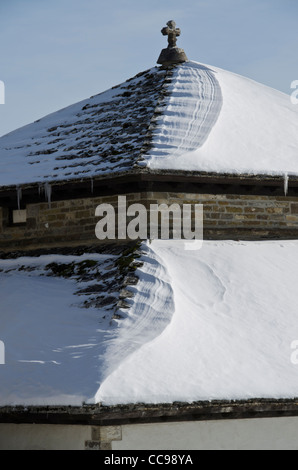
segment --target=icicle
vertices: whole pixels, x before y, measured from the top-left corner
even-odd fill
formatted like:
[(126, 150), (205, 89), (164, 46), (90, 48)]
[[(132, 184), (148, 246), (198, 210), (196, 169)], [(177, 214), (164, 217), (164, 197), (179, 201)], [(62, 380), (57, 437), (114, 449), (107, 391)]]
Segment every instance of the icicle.
[(20, 210), (20, 205), (22, 197), (22, 189), (19, 187), (15, 188), (17, 189), (17, 200), (18, 210)]
[(93, 195), (94, 185), (93, 178), (91, 176), (91, 192)]
[(289, 177), (287, 173), (285, 173), (284, 178), (284, 193), (286, 197), (288, 193), (288, 185)]
[(38, 185), (38, 191), (39, 197), (41, 194), (42, 189), (42, 185), (40, 182)]
[(48, 202), (49, 208), (51, 208), (51, 199), (52, 189), (50, 184), (49, 183), (45, 183), (44, 185), (44, 189), (46, 197)]

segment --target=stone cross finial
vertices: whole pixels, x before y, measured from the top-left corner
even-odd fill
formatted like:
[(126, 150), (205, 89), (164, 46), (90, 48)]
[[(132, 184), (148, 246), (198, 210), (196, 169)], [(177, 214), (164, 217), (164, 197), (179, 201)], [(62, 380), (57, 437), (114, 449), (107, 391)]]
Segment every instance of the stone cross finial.
[(176, 43), (177, 37), (179, 37), (181, 33), (180, 29), (176, 27), (175, 21), (171, 20), (167, 22), (167, 27), (162, 28), (161, 33), (168, 36), (168, 47), (162, 50), (158, 59), (157, 63), (165, 66), (169, 66), (173, 64), (177, 64), (182, 63), (188, 61), (187, 57), (183, 49), (177, 48)]
[(162, 27), (161, 33), (168, 36), (168, 47), (176, 47), (177, 36), (178, 37), (179, 37), (181, 33), (181, 32), (180, 28), (176, 28), (176, 24), (175, 21), (171, 20), (167, 22), (167, 26), (163, 28)]

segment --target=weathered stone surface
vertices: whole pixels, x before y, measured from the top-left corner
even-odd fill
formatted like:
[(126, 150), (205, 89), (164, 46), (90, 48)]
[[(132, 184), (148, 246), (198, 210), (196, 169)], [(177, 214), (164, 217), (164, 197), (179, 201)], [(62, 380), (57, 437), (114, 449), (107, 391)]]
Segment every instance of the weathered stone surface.
[(180, 28), (176, 28), (176, 23), (172, 20), (171, 20), (167, 22), (167, 26), (163, 28), (162, 29), (161, 31), (163, 35), (167, 35), (168, 37), (168, 43), (169, 47), (176, 47), (176, 39), (179, 35), (180, 37), (181, 32)]
[(188, 61), (188, 59), (183, 49), (176, 47), (171, 47), (163, 49), (162, 50), (159, 57), (157, 61), (157, 63), (165, 66), (172, 64), (176, 64), (181, 63)]
[(177, 37), (181, 35), (181, 30), (178, 28), (176, 28), (176, 24), (173, 20), (169, 20), (166, 27), (162, 28), (161, 33), (168, 36), (168, 48), (162, 50), (157, 62), (159, 64), (166, 66), (168, 65), (182, 63), (188, 61), (187, 57), (183, 49), (177, 47), (176, 45)]
[(92, 428), (92, 439), (95, 440), (101, 441), (108, 442), (115, 440), (121, 440), (122, 438), (122, 433), (121, 426), (95, 426), (93, 427)]
[[(149, 239), (150, 204), (179, 204), (180, 208), (184, 204), (203, 204), (204, 220), (204, 237), (211, 234), (209, 229), (214, 228), (227, 230), (231, 232), (226, 236), (234, 238), (236, 230), (250, 229), (252, 237), (256, 237), (252, 230), (254, 226), (259, 232), (264, 230), (281, 228), (283, 236), (287, 235), (283, 229), (297, 229), (298, 223), (298, 204), (295, 197), (280, 198), (279, 196), (264, 196), (244, 195), (214, 194), (165, 191), (145, 191), (126, 194), (127, 205), (138, 203), (143, 204), (147, 210), (148, 230), (147, 234)], [(101, 244), (95, 235), (95, 226), (99, 219), (95, 215), (95, 208), (102, 203), (110, 204), (117, 209), (118, 196), (112, 194), (111, 196), (93, 197), (53, 202), (50, 209), (47, 203), (28, 204), (27, 209), (30, 216), (23, 225), (14, 225), (10, 222), (8, 210), (4, 207), (0, 212), (0, 250), (5, 251), (66, 246), (89, 246)], [(117, 216), (116, 218), (116, 231), (117, 229)], [(135, 269), (138, 264), (134, 264)]]
[[(46, 195), (50, 182), (63, 179), (90, 178), (90, 189), (93, 183), (91, 178), (100, 174), (106, 174), (122, 172), (132, 168), (139, 158), (147, 137), (147, 133), (156, 106), (160, 99), (160, 95), (167, 72), (161, 68), (156, 67), (140, 73), (123, 83), (114, 87), (112, 93), (108, 91), (85, 100), (83, 105), (75, 104), (68, 108), (66, 115), (63, 110), (56, 113), (57, 122), (55, 126), (47, 127), (47, 117), (40, 120), (38, 124), (34, 123), (29, 125), (31, 135), (24, 140), (24, 133), (16, 131), (14, 139), (3, 148), (0, 141), (1, 151), (15, 158), (15, 147), (18, 147), (19, 158), (34, 169), (33, 174), (38, 175), (35, 182), (39, 184), (40, 193)], [(9, 184), (13, 184), (22, 177), (16, 166), (16, 174)], [(44, 167), (45, 157), (50, 163)], [(44, 121), (44, 129), (40, 129)], [(6, 180), (3, 186), (7, 186)]]

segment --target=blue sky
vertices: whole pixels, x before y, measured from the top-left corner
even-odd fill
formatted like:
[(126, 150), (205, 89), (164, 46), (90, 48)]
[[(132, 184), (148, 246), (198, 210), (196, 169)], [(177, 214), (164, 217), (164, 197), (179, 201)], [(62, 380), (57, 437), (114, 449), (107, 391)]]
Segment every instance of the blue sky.
[(298, 79), (298, 0), (49, 0), (0, 0), (0, 78), (5, 84), (5, 104), (0, 106), (0, 135), (33, 121), (49, 113), (105, 90), (155, 65), (161, 49), (167, 46), (166, 38), (161, 35), (160, 31), (169, 19), (174, 19), (183, 32), (177, 44), (184, 49), (189, 59), (220, 67), (246, 76), (289, 94), (291, 81)]

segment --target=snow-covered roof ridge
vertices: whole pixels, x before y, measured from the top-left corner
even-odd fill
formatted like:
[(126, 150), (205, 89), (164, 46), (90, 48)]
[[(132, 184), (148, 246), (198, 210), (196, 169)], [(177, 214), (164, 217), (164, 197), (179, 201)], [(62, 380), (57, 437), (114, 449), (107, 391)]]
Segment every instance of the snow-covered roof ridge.
[(175, 159), (182, 155), (195, 150), (203, 146), (218, 118), (222, 107), (222, 95), (220, 85), (213, 70), (209, 67), (191, 62), (188, 62), (174, 69), (168, 89), (168, 93), (162, 103), (162, 110), (153, 133), (152, 145), (151, 149), (145, 159), (149, 162), (151, 167), (154, 167), (150, 160), (155, 158), (162, 165), (163, 159)]

